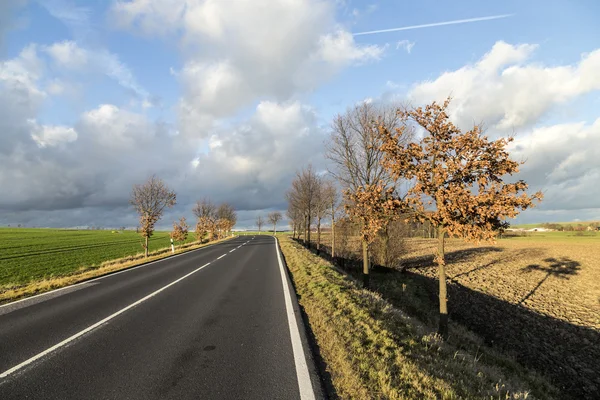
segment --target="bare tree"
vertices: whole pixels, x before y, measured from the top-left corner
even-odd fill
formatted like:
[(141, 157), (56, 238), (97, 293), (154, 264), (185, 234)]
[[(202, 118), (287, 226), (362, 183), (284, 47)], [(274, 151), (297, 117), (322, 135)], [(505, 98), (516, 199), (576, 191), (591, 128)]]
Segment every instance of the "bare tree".
[[(364, 102), (348, 109), (344, 114), (338, 115), (333, 119), (331, 136), (327, 145), (326, 157), (334, 164), (330, 172), (339, 181), (345, 194), (351, 197), (360, 191), (375, 185), (381, 185), (386, 193), (388, 188), (394, 188), (397, 182), (381, 164), (383, 155), (380, 149), (381, 139), (378, 134), (378, 128), (383, 127), (391, 132), (398, 128), (400, 120), (397, 114), (396, 106)], [(370, 269), (369, 244), (366, 240), (371, 236), (363, 234), (363, 281), (366, 288), (368, 286)], [(353, 214), (361, 222), (367, 223), (370, 218), (365, 214), (360, 216)], [(362, 211), (367, 212), (374, 209), (366, 206)], [(380, 214), (372, 218), (379, 219), (384, 216)], [(364, 226), (365, 232), (369, 231), (371, 227)], [(406, 141), (409, 137), (403, 137), (399, 140)]]
[(288, 201), (297, 212), (299, 212), (302, 218), (302, 227), (304, 231), (304, 241), (307, 246), (310, 246), (311, 225), (315, 215), (315, 210), (318, 199), (319, 179), (311, 165), (296, 173), (296, 176), (292, 182), (292, 186), (287, 195)]
[(256, 226), (257, 224), (259, 235), (261, 232), (262, 226), (264, 225), (264, 221), (262, 216), (260, 214), (256, 219)]
[(298, 203), (294, 198), (298, 196), (293, 195), (291, 190), (286, 193), (286, 198), (288, 201), (288, 205), (287, 216), (289, 221), (292, 226), (293, 232), (293, 238), (300, 237), (300, 232), (303, 230), (304, 224), (303, 210), (299, 207)]
[(326, 196), (325, 190), (325, 186), (322, 179), (320, 177), (316, 177), (315, 200), (314, 205), (316, 225), (317, 225), (317, 241), (316, 245), (317, 255), (320, 253), (321, 243), (321, 225), (322, 219), (326, 217), (328, 210), (329, 202)]
[(139, 216), (141, 228), (140, 227), (141, 234), (144, 239), (143, 245), (145, 252), (145, 256), (148, 257), (148, 239), (152, 236), (156, 222), (161, 218), (165, 208), (170, 208), (176, 204), (176, 194), (166, 186), (162, 180), (154, 175), (143, 184), (139, 185), (134, 185), (131, 193), (130, 204), (133, 205)]
[(331, 219), (331, 257), (335, 258), (336, 233), (335, 228), (336, 218), (339, 211), (339, 196), (338, 191), (334, 183), (330, 180), (326, 180), (323, 182), (322, 193), (323, 201), (326, 206), (326, 213)]
[(268, 214), (268, 218), (270, 223), (273, 224), (274, 233), (273, 234), (275, 237), (276, 233), (276, 226), (278, 222), (282, 219), (282, 215), (279, 211), (275, 211)]
[[(463, 238), (469, 241), (494, 241), (497, 234), (508, 226), (507, 218), (514, 218), (520, 211), (534, 206), (534, 200), (542, 200), (542, 192), (530, 196), (525, 193), (528, 187), (522, 179), (514, 183), (505, 183), (502, 177), (518, 173), (520, 163), (510, 159), (506, 147), (513, 138), (503, 138), (493, 141), (484, 136), (479, 125), (463, 133), (450, 121), (446, 111), (450, 101), (449, 97), (443, 104), (433, 103), (423, 108), (399, 111), (403, 124), (401, 128), (394, 131), (381, 127), (379, 132), (382, 142), (380, 149), (383, 154), (382, 164), (394, 179), (415, 179), (415, 184), (402, 199), (395, 196), (382, 205), (397, 210), (410, 210), (409, 217), (420, 222), (427, 221), (437, 229), (438, 247), (435, 260), (438, 265), (439, 279), (439, 332), (445, 339), (448, 335), (448, 316), (444, 242), (446, 234)], [(429, 133), (422, 140), (405, 145), (401, 144), (404, 136), (410, 133), (409, 124), (416, 124)], [(364, 194), (372, 197), (383, 191), (380, 187), (371, 187), (371, 194)]]

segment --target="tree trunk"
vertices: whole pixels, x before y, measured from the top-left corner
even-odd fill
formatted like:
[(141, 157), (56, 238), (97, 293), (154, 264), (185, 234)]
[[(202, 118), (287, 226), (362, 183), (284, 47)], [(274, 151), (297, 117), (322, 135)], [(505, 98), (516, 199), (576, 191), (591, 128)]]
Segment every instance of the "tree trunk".
[(332, 237), (331, 256), (334, 261), (335, 259), (335, 220), (332, 216)]
[(367, 241), (363, 240), (362, 242), (363, 252), (363, 287), (368, 289), (370, 284), (369, 279), (370, 262), (369, 257), (368, 245)]
[(274, 224), (273, 235), (274, 237), (276, 234), (276, 224)]
[(445, 341), (448, 337), (448, 319), (447, 296), (446, 271), (445, 270), (445, 256), (444, 249), (445, 231), (443, 225), (438, 228), (438, 245), (437, 256), (439, 275), (439, 303), (440, 311), (438, 332)]
[(317, 245), (316, 247), (317, 251), (317, 255), (321, 254), (320, 253), (320, 249), (321, 233), (321, 218), (318, 218), (317, 221)]
[(305, 216), (303, 220), (303, 224), (302, 229), (303, 227), (303, 233), (304, 245), (307, 246), (307, 233), (308, 235), (307, 228), (307, 217)]
[(310, 216), (307, 216), (307, 245), (309, 249), (311, 246), (311, 231)]
[(296, 225), (294, 224), (292, 224), (293, 228), (293, 239), (295, 239), (296, 235)]
[(145, 238), (145, 257), (147, 258), (149, 256), (148, 243), (149, 239), (147, 235)]
[(383, 260), (382, 260), (385, 267), (388, 267), (389, 261), (389, 225), (388, 223), (382, 231), (383, 233), (383, 239), (382, 237), (383, 245)]

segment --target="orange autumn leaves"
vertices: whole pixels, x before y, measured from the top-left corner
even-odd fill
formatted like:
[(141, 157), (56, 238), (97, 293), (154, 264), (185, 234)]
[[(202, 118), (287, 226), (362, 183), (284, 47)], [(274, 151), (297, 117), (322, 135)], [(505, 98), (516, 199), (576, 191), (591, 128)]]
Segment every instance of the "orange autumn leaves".
[[(506, 147), (513, 138), (487, 139), (478, 125), (466, 132), (461, 132), (450, 120), (446, 111), (450, 102), (448, 98), (442, 105), (435, 102), (422, 108), (397, 111), (401, 121), (400, 127), (391, 132), (384, 126), (378, 126), (379, 149), (382, 153), (381, 163), (393, 180), (409, 182), (411, 187), (402, 195), (380, 184), (366, 185), (346, 194), (349, 203), (348, 212), (361, 223), (363, 238), (370, 242), (388, 219), (402, 217), (422, 222), (428, 221), (453, 236), (461, 237), (471, 241), (493, 241), (498, 231), (509, 226), (505, 219), (515, 217), (520, 211), (534, 206), (534, 200), (542, 200), (542, 193), (538, 192), (530, 196), (525, 192), (528, 187), (522, 179), (512, 183), (504, 182), (503, 177), (517, 173), (522, 163), (511, 160)], [(419, 141), (409, 141), (406, 145), (405, 137), (413, 132), (415, 126), (426, 130), (426, 136)]]

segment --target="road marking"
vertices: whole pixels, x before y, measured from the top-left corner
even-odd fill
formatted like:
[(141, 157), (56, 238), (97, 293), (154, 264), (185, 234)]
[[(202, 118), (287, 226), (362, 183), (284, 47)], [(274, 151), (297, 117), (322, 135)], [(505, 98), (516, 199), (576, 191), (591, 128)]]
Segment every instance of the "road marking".
[(277, 238), (275, 238), (275, 248), (277, 255), (283, 287), (287, 317), (288, 321), (297, 377), (301, 400), (314, 400), (315, 398), (309, 373), (305, 354), (302, 343), (296, 318), (294, 312), (290, 293), (286, 277), (286, 273), (281, 258)]
[(224, 254), (219, 257), (216, 259), (218, 260), (224, 257), (226, 254)]
[(141, 265), (106, 274), (95, 278), (76, 283), (63, 287), (28, 297), (1, 305), (0, 304), (0, 308), (6, 307), (12, 305), (26, 301), (37, 297), (44, 296), (60, 291), (70, 288), (85, 284), (98, 280), (110, 277), (151, 265), (157, 263), (168, 260), (185, 255), (217, 245), (223, 242), (218, 242), (220, 243), (215, 243), (196, 249), (185, 252), (157, 260)]
[(237, 249), (233, 249), (228, 252), (231, 253)]
[(67, 344), (107, 322), (128, 310), (136, 306), (153, 297), (168, 288), (183, 280), (211, 264), (210, 262), (209, 262), (193, 271), (157, 290), (129, 305), (103, 319), (83, 330), (73, 335), (53, 346), (0, 374), (0, 378), (4, 378), (24, 367)]

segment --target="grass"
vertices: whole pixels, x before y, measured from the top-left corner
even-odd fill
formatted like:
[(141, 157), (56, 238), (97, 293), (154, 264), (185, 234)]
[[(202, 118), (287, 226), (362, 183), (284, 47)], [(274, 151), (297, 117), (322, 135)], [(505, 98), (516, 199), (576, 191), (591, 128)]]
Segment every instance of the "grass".
[(598, 241), (600, 240), (600, 232), (596, 231), (582, 231), (578, 232), (574, 231), (551, 231), (549, 232), (527, 232), (523, 234), (508, 232), (503, 236), (503, 239), (512, 239), (532, 241), (538, 241), (561, 240), (559, 241), (565, 240), (574, 241), (590, 239)]
[[(451, 327), (464, 326), (482, 338), (488, 344), (549, 378), (561, 391), (561, 398), (593, 398), (600, 390), (600, 346), (592, 344), (600, 342), (600, 233), (584, 231), (582, 236), (575, 232), (539, 232), (523, 237), (512, 237), (498, 240), (495, 245), (486, 244), (476, 245), (456, 239), (446, 240), (447, 268)], [(406, 243), (406, 251), (401, 260), (407, 272), (381, 267), (374, 268), (371, 276), (372, 288), (392, 304), (429, 325), (435, 326), (437, 319), (437, 268), (432, 258), (438, 242), (434, 239), (409, 238)], [(360, 268), (352, 267), (346, 271), (360, 277)]]
[[(71, 274), (77, 271), (82, 267), (97, 267), (106, 261), (134, 255), (143, 251), (141, 244), (141, 236), (132, 231), (72, 230), (49, 229), (9, 228), (0, 228), (0, 290), (11, 287), (24, 285), (37, 281)], [(149, 242), (149, 251), (153, 252), (170, 246), (169, 232), (155, 232)], [(188, 243), (195, 240), (194, 235), (189, 235)]]
[[(148, 258), (144, 257), (139, 235), (134, 232), (97, 231), (47, 229), (11, 229), (1, 228), (0, 233), (0, 303), (6, 302), (66, 286), (111, 272), (167, 257), (171, 255), (169, 232), (156, 232), (149, 242), (150, 253)], [(199, 248), (215, 242), (200, 244), (196, 241), (194, 235), (190, 235), (187, 241), (176, 246), (175, 254)]]
[[(596, 223), (600, 222), (600, 221), (574, 221), (570, 222), (557, 222), (552, 224), (556, 224), (561, 225), (565, 227), (570, 226), (584, 226), (586, 227)], [(528, 224), (520, 224), (512, 225), (511, 223), (511, 228), (516, 228), (529, 229), (539, 227), (543, 227), (543, 223), (532, 223)]]
[(481, 340), (464, 329), (454, 327), (451, 339), (445, 343), (426, 325), (404, 313), (376, 293), (361, 289), (352, 278), (338, 271), (328, 262), (306, 250), (288, 237), (280, 241), (301, 305), (305, 311), (338, 396), (342, 398), (371, 399), (413, 399), (436, 398), (444, 399), (477, 398), (497, 399), (554, 398), (558, 392), (548, 382), (513, 361), (484, 346)]

